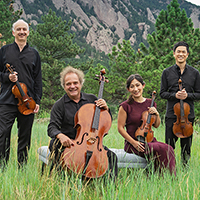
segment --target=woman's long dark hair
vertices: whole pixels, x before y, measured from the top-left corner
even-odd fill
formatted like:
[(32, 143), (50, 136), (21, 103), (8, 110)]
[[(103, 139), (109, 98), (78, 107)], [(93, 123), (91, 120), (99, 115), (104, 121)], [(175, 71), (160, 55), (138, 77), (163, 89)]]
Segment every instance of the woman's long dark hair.
[[(129, 89), (131, 82), (135, 79), (141, 83), (143, 85), (146, 83), (144, 82), (142, 77), (138, 74), (133, 74), (129, 76), (127, 80), (126, 85), (127, 89)], [(128, 103), (131, 104), (134, 100), (132, 97), (132, 95), (130, 95), (128, 99)]]

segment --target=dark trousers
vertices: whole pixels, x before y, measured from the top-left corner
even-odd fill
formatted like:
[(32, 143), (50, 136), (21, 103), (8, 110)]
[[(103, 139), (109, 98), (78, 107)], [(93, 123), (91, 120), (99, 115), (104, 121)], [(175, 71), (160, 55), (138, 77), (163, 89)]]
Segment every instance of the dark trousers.
[[(175, 149), (175, 143), (177, 142), (178, 138), (173, 132), (173, 123), (177, 122), (176, 121), (176, 119), (172, 118), (165, 118), (165, 127), (166, 125), (165, 132), (165, 142), (170, 145)], [(183, 164), (187, 164), (189, 159), (190, 159), (191, 155), (191, 151), (192, 141), (193, 135), (189, 136), (191, 137), (184, 138), (180, 138), (181, 153), (181, 157)], [(195, 119), (189, 119), (189, 120), (193, 125), (194, 120)]]
[(18, 147), (17, 154), (19, 167), (25, 163), (27, 162), (28, 156), (28, 150), (30, 149), (31, 133), (34, 118), (34, 114), (26, 115), (21, 114), (18, 110), (17, 106), (11, 105), (0, 105), (0, 162), (3, 163), (3, 166), (8, 162), (10, 153), (10, 148), (11, 130), (13, 125), (15, 121), (16, 118), (17, 120), (18, 136)]
[[(60, 157), (62, 152), (64, 151), (65, 147), (62, 147), (60, 142), (59, 139), (52, 139), (50, 142), (49, 148), (51, 153), (50, 156), (50, 160), (51, 166), (50, 173), (54, 167), (58, 168), (59, 170), (61, 169), (60, 162)], [(104, 149), (107, 150), (107, 155), (109, 164), (108, 171), (110, 177), (115, 180), (117, 178), (118, 170), (117, 161), (117, 157), (115, 153), (110, 150), (106, 147), (104, 145)]]

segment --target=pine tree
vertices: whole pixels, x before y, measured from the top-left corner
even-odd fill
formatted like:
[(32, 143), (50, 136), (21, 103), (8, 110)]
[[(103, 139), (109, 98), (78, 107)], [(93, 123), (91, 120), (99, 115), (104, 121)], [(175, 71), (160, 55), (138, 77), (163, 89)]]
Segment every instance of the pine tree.
[(131, 47), (130, 41), (126, 41), (124, 40), (122, 44), (118, 44), (118, 46), (117, 47), (113, 47), (112, 54), (109, 54), (111, 69), (110, 73), (109, 74), (110, 83), (108, 87), (109, 89), (110, 95), (109, 102), (115, 103), (118, 104), (128, 98), (128, 93), (126, 89), (126, 81), (128, 77), (132, 74), (140, 74), (143, 78), (146, 84), (144, 91), (144, 96), (148, 98), (151, 98), (152, 93), (155, 89), (157, 93), (157, 79), (160, 78), (162, 70), (157, 69), (158, 61), (153, 57), (146, 55), (144, 58), (144, 55), (140, 50), (139, 48), (137, 52), (133, 51), (135, 50)]
[(111, 68), (109, 75), (109, 79), (110, 81), (108, 85), (110, 93), (110, 96), (109, 101), (117, 104), (121, 102), (127, 98), (126, 87), (126, 79), (127, 79), (129, 75), (140, 72), (140, 60), (143, 55), (142, 54), (138, 49), (138, 51), (137, 55), (131, 45), (130, 41), (123, 40), (122, 44), (118, 43), (118, 45), (113, 47), (112, 52), (109, 56), (110, 61), (109, 64)]
[(180, 6), (177, 0), (172, 0), (170, 4), (167, 6), (167, 10), (162, 10), (158, 16), (156, 20), (155, 29), (156, 29), (153, 33), (148, 35), (147, 40), (149, 45), (149, 49), (142, 43), (140, 44), (141, 50), (151, 56), (155, 56), (155, 59), (159, 59), (160, 63), (166, 67), (174, 64), (173, 51), (172, 52), (173, 47), (176, 42), (183, 41), (187, 42), (190, 46), (191, 51), (188, 60), (187, 59), (188, 64), (194, 65), (196, 66), (199, 59), (197, 53), (200, 49), (200, 33), (198, 28), (194, 30), (192, 20), (187, 17), (185, 10), (181, 10), (179, 6)]
[(140, 48), (136, 54), (131, 46), (129, 41), (125, 41), (120, 45), (119, 43), (117, 47), (113, 48), (112, 54), (109, 55), (110, 61), (111, 71), (109, 75), (111, 77), (111, 81), (110, 95), (112, 99), (110, 101), (120, 102), (127, 98), (126, 95), (125, 83), (128, 76), (135, 73), (139, 73), (143, 78), (146, 83), (144, 90), (144, 97), (150, 98), (154, 89), (157, 93), (156, 101), (157, 103), (157, 107), (161, 115), (164, 116), (166, 105), (165, 100), (161, 99), (159, 95), (160, 89), (160, 84), (162, 72), (165, 68), (170, 66), (174, 64), (173, 49), (174, 44), (179, 41), (183, 41), (187, 42), (190, 46), (190, 54), (187, 60), (188, 64), (199, 69), (200, 36), (199, 28), (194, 30), (192, 20), (187, 17), (185, 10), (181, 10), (177, 0), (172, 0), (170, 4), (168, 5), (166, 10), (162, 10), (158, 16), (156, 22), (155, 27), (155, 31), (147, 36), (147, 41), (149, 45), (147, 48), (143, 43), (140, 44)]
[(12, 25), (18, 18), (19, 20), (20, 15), (22, 14), (22, 10), (20, 10), (14, 11), (13, 5), (14, 1), (6, 0), (0, 0), (0, 48), (7, 43), (7, 44), (12, 42), (13, 41), (12, 30)]
[[(142, 65), (147, 67), (148, 69), (150, 65), (153, 69), (151, 70), (157, 70), (157, 76), (148, 77), (153, 81), (158, 83), (156, 85), (157, 89), (157, 93), (159, 93), (160, 87), (161, 75), (163, 70), (168, 67), (174, 64), (175, 62), (173, 55), (173, 48), (174, 44), (180, 41), (184, 41), (188, 43), (190, 47), (190, 53), (187, 62), (190, 65), (197, 68), (199, 71), (200, 67), (199, 63), (200, 41), (200, 33), (199, 29), (194, 29), (193, 26), (192, 19), (188, 18), (184, 9), (182, 11), (180, 8), (177, 0), (172, 0), (170, 4), (167, 6), (167, 10), (162, 10), (158, 16), (156, 21), (155, 28), (156, 29), (153, 33), (148, 35), (147, 40), (149, 45), (148, 49), (142, 42), (140, 45), (141, 51), (146, 55), (143, 60)], [(164, 114), (166, 102), (158, 96), (157, 97), (158, 106), (159, 112)], [(154, 60), (154, 62), (149, 62), (149, 59)]]
[(39, 53), (41, 58), (42, 64), (43, 91), (43, 97), (41, 103), (42, 109), (49, 110), (58, 98), (60, 98), (64, 92), (60, 85), (59, 75), (62, 69), (62, 68), (66, 66), (65, 59), (74, 57), (79, 54), (85, 51), (79, 47), (76, 43), (73, 43), (74, 34), (68, 34), (71, 24), (71, 20), (67, 23), (60, 18), (62, 17), (57, 17), (55, 13), (50, 9), (47, 15), (41, 17), (43, 23), (38, 24), (35, 31), (32, 30), (29, 37), (29, 43), (33, 46), (35, 46)]
[[(96, 67), (95, 67), (92, 65), (91, 64), (88, 71), (85, 75), (85, 81), (83, 86), (83, 90), (84, 92), (93, 94), (97, 96), (98, 96), (99, 88), (99, 84), (98, 84), (100, 80), (99, 79), (100, 71), (103, 69), (105, 69), (106, 75), (105, 73), (105, 77), (109, 76), (109, 70), (104, 66), (99, 63), (98, 63)], [(107, 84), (104, 84), (104, 92), (103, 96), (106, 101), (109, 94), (107, 90)]]

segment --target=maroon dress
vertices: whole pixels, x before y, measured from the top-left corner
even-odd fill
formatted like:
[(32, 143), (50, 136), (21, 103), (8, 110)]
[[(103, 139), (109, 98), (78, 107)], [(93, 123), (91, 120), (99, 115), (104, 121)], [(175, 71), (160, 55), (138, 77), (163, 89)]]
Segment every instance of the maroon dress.
[[(142, 157), (144, 157), (151, 161), (153, 160), (154, 164), (155, 170), (159, 170), (161, 172), (163, 168), (166, 168), (170, 170), (170, 173), (176, 175), (175, 162), (175, 157), (174, 150), (170, 145), (160, 142), (157, 141), (155, 137), (154, 137), (152, 142), (148, 143), (145, 152), (138, 152), (138, 150), (133, 147), (129, 142), (125, 140), (125, 144), (124, 149), (127, 153), (134, 153)], [(140, 103), (134, 101), (129, 104), (127, 100), (120, 104), (123, 108), (127, 114), (126, 124), (125, 125), (127, 133), (133, 138), (135, 139), (135, 133), (137, 129), (141, 124), (141, 120), (143, 111), (147, 111), (151, 104), (151, 99), (146, 99), (144, 102)], [(156, 105), (154, 102), (154, 106), (156, 107)]]

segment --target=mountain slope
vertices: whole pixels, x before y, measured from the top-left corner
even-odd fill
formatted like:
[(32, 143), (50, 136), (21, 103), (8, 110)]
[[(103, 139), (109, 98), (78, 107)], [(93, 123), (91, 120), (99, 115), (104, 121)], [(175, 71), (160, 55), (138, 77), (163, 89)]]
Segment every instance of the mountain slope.
[[(22, 17), (33, 24), (36, 25), (40, 20), (41, 15), (46, 14), (50, 8), (57, 13), (57, 15), (67, 20), (72, 19), (73, 23), (71, 30), (76, 33), (78, 40), (82, 43), (86, 42), (100, 52), (105, 52), (106, 55), (111, 51), (112, 47), (123, 40), (123, 39), (130, 40), (133, 47), (137, 48), (141, 41), (142, 42), (146, 43), (146, 38), (148, 33), (152, 33), (156, 19), (161, 9), (166, 9), (168, 4), (170, 3), (170, 0), (165, 1), (161, 0), (84, 0), (46, 0), (42, 1), (36, 0), (16, 0), (14, 6), (15, 9), (23, 9), (24, 11)], [(180, 7), (185, 9), (187, 14), (192, 20), (194, 24), (194, 28), (200, 28), (200, 7), (187, 2), (183, 0), (179, 0)]]

